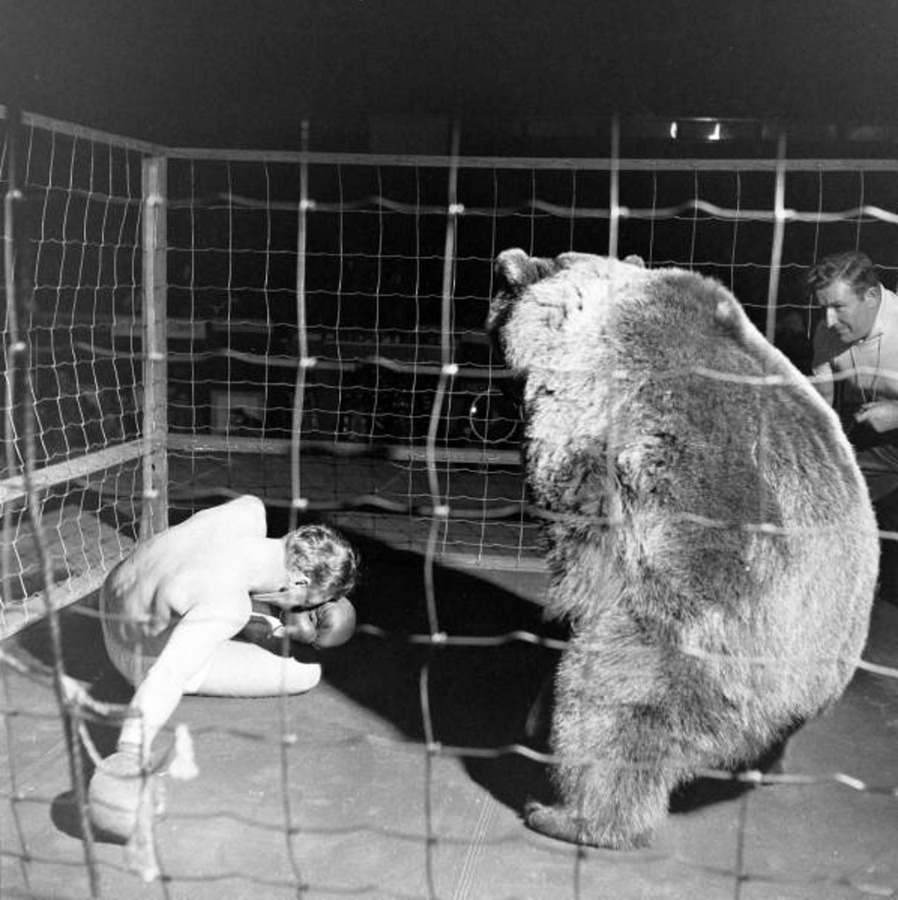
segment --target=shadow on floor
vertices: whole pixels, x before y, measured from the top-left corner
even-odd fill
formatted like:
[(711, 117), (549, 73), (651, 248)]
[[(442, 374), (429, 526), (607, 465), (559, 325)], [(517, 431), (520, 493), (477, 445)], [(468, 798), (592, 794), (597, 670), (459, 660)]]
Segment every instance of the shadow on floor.
[[(133, 695), (133, 688), (113, 667), (107, 657), (98, 616), (97, 593), (59, 612), (58, 619), (64, 672), (70, 677), (88, 687), (91, 697), (102, 702), (126, 705)], [(43, 668), (49, 679), (54, 659), (52, 632), (47, 619), (41, 619), (23, 629), (7, 641), (5, 648), (18, 657)], [(80, 813), (75, 792), (70, 790), (55, 797), (51, 805), (50, 814), (54, 825), (62, 832), (77, 839), (82, 837)], [(99, 757), (106, 757), (115, 750), (119, 728), (86, 717), (84, 725)], [(85, 787), (95, 769), (88, 753), (83, 753), (82, 758)]]
[[(516, 744), (548, 754), (548, 729), (535, 735), (527, 723), (544, 687), (551, 698), (551, 683), (560, 653), (556, 650), (515, 641), (502, 646), (421, 648), (403, 639), (406, 634), (428, 634), (423, 567), (420, 555), (398, 551), (358, 535), (349, 535), (364, 560), (364, 578), (354, 594), (360, 621), (382, 628), (392, 636), (384, 638), (361, 634), (328, 656), (325, 671), (327, 680), (348, 696), (392, 723), (412, 740), (425, 740), (421, 696), (424, 667), (433, 740), (448, 746), (488, 750)], [(471, 574), (438, 567), (435, 577), (438, 628), (453, 637), (501, 635), (517, 629), (563, 641), (567, 629), (544, 619), (539, 606)], [(520, 813), (531, 798), (549, 803), (553, 795), (547, 766), (517, 752), (464, 756), (464, 767), (472, 779), (501, 803)], [(686, 813), (741, 796), (750, 786), (734, 781), (700, 779), (679, 789), (671, 799), (671, 813)], [(547, 723), (552, 713), (548, 707), (540, 717)]]
[[(499, 646), (424, 646), (411, 644), (405, 636), (430, 632), (425, 602), (424, 571), (422, 556), (393, 549), (361, 536), (348, 534), (363, 559), (363, 577), (353, 596), (361, 621), (387, 631), (387, 638), (361, 633), (347, 644), (327, 654), (324, 677), (345, 694), (392, 723), (411, 740), (425, 740), (421, 695), (425, 678), (433, 740), (449, 746), (490, 749), (516, 743), (534, 746), (524, 733), (528, 714), (543, 685), (552, 677), (560, 653), (556, 650), (515, 640)], [(435, 574), (437, 628), (453, 637), (491, 637), (521, 630), (548, 637), (564, 639), (565, 629), (544, 620), (541, 608), (513, 593), (465, 572), (438, 567)], [(491, 758), (464, 757), (469, 775), (502, 802), (518, 811), (545, 781), (544, 766), (516, 754), (504, 754)]]
[[(424, 567), (421, 554), (400, 551), (366, 537), (347, 533), (362, 555), (362, 578), (353, 596), (361, 622), (385, 631), (385, 638), (360, 631), (351, 642), (324, 654), (325, 679), (349, 698), (383, 718), (411, 740), (424, 741), (426, 733), (422, 713), (422, 691), (426, 690), (433, 740), (447, 746), (489, 751), (517, 743), (547, 753), (545, 739), (527, 737), (527, 719), (543, 687), (550, 683), (559, 659), (558, 650), (519, 641), (489, 646), (425, 646), (411, 643), (406, 636), (431, 631), (425, 602)], [(519, 630), (562, 640), (566, 635), (564, 627), (544, 620), (540, 606), (467, 572), (439, 567), (435, 573), (436, 613), (439, 630), (453, 637), (489, 637)], [(59, 616), (66, 673), (89, 685), (94, 699), (126, 704), (134, 691), (108, 663), (93, 598), (66, 610)], [(463, 756), (467, 774), (502, 804), (520, 813), (528, 799), (551, 800), (551, 791), (546, 766), (515, 752)], [(680, 790), (672, 800), (672, 812), (686, 812), (742, 794), (737, 783), (704, 779)], [(38, 622), (15, 637), (20, 649), (45, 665), (52, 663), (52, 646), (46, 622)], [(79, 818), (70, 792), (55, 799), (52, 814), (58, 829), (79, 837)], [(89, 732), (101, 757), (113, 751), (118, 729), (90, 722)], [(93, 768), (87, 759), (85, 776), (89, 778)]]

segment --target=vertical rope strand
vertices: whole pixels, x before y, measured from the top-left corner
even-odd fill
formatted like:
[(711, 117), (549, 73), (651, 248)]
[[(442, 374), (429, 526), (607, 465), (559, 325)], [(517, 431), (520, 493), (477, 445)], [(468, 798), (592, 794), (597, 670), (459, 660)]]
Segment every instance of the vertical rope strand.
[(451, 329), (457, 219), (462, 210), (457, 201), (458, 156), (459, 150), (459, 127), (455, 124), (452, 137), (452, 161), (448, 175), (448, 198), (442, 286), (441, 329), (441, 369), (431, 411), (426, 446), (426, 461), (432, 513), (429, 538), (425, 558), (425, 586), (429, 625), (432, 636), (440, 631), (436, 607), (433, 573), (437, 534), (449, 512), (448, 507), (443, 503), (436, 465), (436, 442), (443, 404), (450, 378), (455, 374), (454, 352)]
[[(4, 347), (5, 380), (4, 399), (3, 432), (7, 478), (16, 477), (18, 466), (15, 449), (15, 430), (13, 424), (17, 365), (16, 358), (24, 348), (12, 336), (12, 324), (15, 320), (16, 286), (15, 269), (17, 244), (15, 237), (16, 220), (15, 211), (22, 198), (22, 190), (18, 187), (15, 155), (18, 119), (17, 111), (10, 111), (2, 163), (9, 165), (7, 190), (4, 200), (4, 264), (6, 307), (6, 321), (4, 327), (10, 335), (10, 344)], [(31, 855), (19, 813), (20, 796), (15, 755), (11, 750), (14, 745), (13, 730), (10, 717), (4, 713), (3, 718), (9, 752), (8, 761), (12, 815), (21, 853), (20, 868), (26, 889), (31, 892), (29, 863)], [(4, 503), (0, 554), (0, 575), (0, 625), (5, 630), (7, 626), (4, 610), (11, 586), (12, 503)], [(1, 664), (5, 708), (13, 709), (5, 665)]]
[(456, 367), (453, 361), (454, 352), (451, 329), (457, 219), (461, 211), (457, 201), (458, 162), (460, 135), (458, 123), (454, 123), (451, 141), (451, 163), (448, 175), (448, 194), (442, 289), (441, 326), (441, 370), (431, 412), (426, 447), (426, 461), (431, 503), (431, 520), (424, 562), (424, 587), (431, 641), (420, 675), (421, 703), (425, 737), (425, 777), (424, 796), (426, 843), (426, 873), (429, 897), (436, 898), (433, 854), (436, 843), (433, 819), (433, 797), (432, 756), (438, 752), (433, 731), (429, 703), (429, 672), (436, 652), (444, 635), (440, 634), (434, 579), (435, 551), (438, 532), (449, 513), (448, 505), (443, 504), (436, 467), (436, 442), (443, 403), (449, 381)]
[[(32, 890), (29, 865), (33, 857), (25, 833), (24, 824), (19, 812), (19, 805), (24, 796), (19, 787), (18, 766), (14, 752), (9, 752), (7, 759), (7, 769), (10, 788), (9, 795), (12, 820), (18, 843), (19, 854), (18, 865), (25, 889), (31, 894)], [(7, 674), (7, 666), (0, 662), (0, 684), (2, 684), (4, 707), (2, 714), (7, 745), (10, 749), (15, 746), (14, 741), (15, 736), (10, 715), (5, 712), (6, 709), (13, 710), (13, 702)]]
[(619, 230), (621, 210), (619, 193), (620, 171), (620, 123), (619, 118), (616, 114), (612, 119), (611, 124), (610, 168), (609, 173), (609, 231), (608, 254), (610, 258), (617, 259), (619, 252)]
[(857, 206), (857, 215), (856, 220), (854, 250), (856, 251), (861, 248), (861, 234), (864, 217), (864, 208), (866, 203), (865, 196), (865, 174), (862, 170), (859, 174), (859, 182)]
[[(83, 758), (77, 734), (77, 707), (70, 703), (66, 694), (62, 642), (49, 553), (42, 527), (38, 491), (34, 485), (35, 457), (35, 413), (27, 345), (20, 333), (20, 319), (30, 320), (33, 315), (33, 303), (21, 274), (24, 262), (19, 246), (20, 229), (17, 213), (25, 198), (19, 186), (16, 155), (20, 118), (18, 111), (14, 111), (9, 120), (8, 188), (4, 204), (4, 262), (6, 273), (5, 281), (11, 366), (7, 376), (21, 391), (22, 476), (29, 519), (40, 570), (52, 653), (53, 687), (62, 723), (68, 759), (69, 770), (81, 833), (81, 840), (92, 899), (100, 896), (100, 884), (92, 830), (88, 818)], [(10, 406), (10, 418), (15, 414)]]
[[(291, 531), (297, 527), (299, 511), (307, 505), (302, 497), (301, 460), (300, 445), (305, 395), (306, 368), (309, 363), (306, 298), (306, 273), (307, 221), (312, 202), (309, 197), (308, 163), (304, 157), (300, 165), (300, 198), (297, 214), (297, 251), (295, 293), (297, 328), (298, 363), (295, 374), (290, 452), (291, 456), (291, 503), (289, 515), (289, 527)], [(309, 121), (304, 119), (301, 128), (302, 152), (309, 152)]]
[[(282, 665), (282, 683), (278, 706), (279, 725), (281, 736), (278, 749), (279, 757), (279, 771), (281, 784), (280, 799), (284, 822), (284, 839), (286, 853), (296, 886), (296, 897), (303, 897), (306, 893), (309, 887), (304, 880), (302, 869), (293, 840), (299, 834), (300, 828), (294, 824), (293, 809), (290, 790), (290, 749), (296, 742), (295, 735), (289, 733), (288, 703), (289, 699), (285, 683), (286, 665)], [(285, 664), (289, 654), (289, 639), (285, 632), (281, 652)]]
[[(306, 368), (309, 362), (306, 297), (307, 237), (307, 220), (311, 202), (309, 197), (308, 162), (303, 158), (299, 171), (300, 196), (297, 213), (297, 250), (295, 291), (298, 362), (295, 375), (290, 446), (291, 472), (291, 500), (289, 512), (289, 531), (297, 528), (299, 512), (306, 505), (302, 497), (301, 441), (305, 396)], [(285, 825), (285, 847), (297, 887), (297, 896), (301, 898), (306, 892), (301, 866), (293, 843), (298, 830), (293, 823), (293, 813), (290, 798), (290, 778), (289, 751), (293, 741), (288, 734), (288, 700), (286, 690), (282, 690), (279, 703), (279, 721), (281, 732), (279, 751), (282, 807)], [(309, 149), (309, 121), (304, 119), (301, 125), (301, 149), (305, 154)]]
[(771, 258), (768, 287), (765, 335), (770, 343), (774, 343), (778, 295), (781, 270), (786, 215), (784, 203), (785, 193), (785, 173), (786, 137), (785, 132), (781, 132), (778, 138), (775, 192), (774, 203), (774, 226), (771, 253)]
[[(735, 287), (737, 264), (737, 252), (739, 228), (739, 215), (733, 218), (730, 260), (730, 272), (729, 287), (731, 291), (735, 292)], [(737, 212), (741, 212), (742, 181), (741, 172), (734, 172), (735, 186), (735, 208)]]
[(749, 801), (755, 789), (753, 786), (750, 791), (746, 792), (739, 800), (736, 843), (736, 851), (734, 863), (734, 885), (733, 900), (743, 900), (743, 887), (750, 879), (746, 866), (746, 842), (748, 825)]
[[(3, 346), (4, 356), (3, 362), (6, 375), (4, 382), (4, 405), (2, 426), (7, 478), (14, 478), (18, 470), (16, 451), (13, 405), (15, 398), (15, 367), (14, 358), (17, 351), (11, 342)], [(2, 503), (2, 542), (0, 546), (0, 627), (6, 632), (8, 625), (6, 618), (6, 604), (11, 596), (12, 584), (12, 503)], [(15, 299), (15, 285), (13, 271), (15, 248), (12, 231), (14, 219), (6, 212), (6, 208), (14, 209), (14, 181), (9, 179), (7, 195), (4, 199), (4, 270), (6, 304), (5, 309), (4, 333), (8, 334), (9, 307)], [(8, 126), (0, 160), (0, 174), (9, 161), (7, 149), (11, 142), (11, 132)]]

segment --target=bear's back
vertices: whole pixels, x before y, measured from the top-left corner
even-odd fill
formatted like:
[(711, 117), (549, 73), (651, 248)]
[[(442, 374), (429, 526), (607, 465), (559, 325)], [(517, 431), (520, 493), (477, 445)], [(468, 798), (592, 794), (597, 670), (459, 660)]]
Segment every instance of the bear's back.
[[(646, 584), (641, 596), (669, 596), (671, 604), (716, 605), (724, 598), (776, 610), (785, 585), (805, 598), (791, 609), (817, 607), (810, 595), (849, 597), (857, 592), (851, 572), (864, 570), (860, 604), (866, 603), (876, 567), (877, 531), (867, 491), (838, 419), (804, 376), (758, 332), (732, 294), (716, 281), (678, 269), (651, 270), (582, 255), (566, 255), (536, 268), (515, 257), (516, 272), (530, 273), (501, 300), (501, 326), (505, 349), (525, 381), (527, 471), (534, 498), (553, 513), (547, 527), (551, 565), (567, 570), (573, 541), (592, 546), (611, 568), (626, 562), (626, 585)], [(587, 609), (589, 597), (564, 596), (565, 609)]]

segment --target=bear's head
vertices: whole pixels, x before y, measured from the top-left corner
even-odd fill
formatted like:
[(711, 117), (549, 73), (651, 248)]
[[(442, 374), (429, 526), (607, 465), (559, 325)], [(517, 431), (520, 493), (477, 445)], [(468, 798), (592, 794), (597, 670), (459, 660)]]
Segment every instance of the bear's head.
[(500, 253), (495, 262), (497, 290), (491, 304), (486, 326), (502, 359), (518, 374), (525, 374), (534, 365), (567, 357), (565, 346), (569, 341), (581, 348), (590, 335), (597, 337), (602, 330), (603, 315), (610, 312), (609, 291), (633, 290), (634, 282), (641, 284), (649, 273), (640, 257), (630, 255), (623, 261), (590, 254), (567, 252), (552, 259), (533, 257), (515, 247)]

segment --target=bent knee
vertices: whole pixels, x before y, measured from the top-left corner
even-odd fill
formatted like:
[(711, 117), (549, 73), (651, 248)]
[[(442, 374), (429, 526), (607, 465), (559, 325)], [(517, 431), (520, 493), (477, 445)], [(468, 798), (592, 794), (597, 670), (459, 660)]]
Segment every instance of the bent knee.
[(294, 660), (287, 668), (285, 683), (285, 690), (290, 694), (307, 692), (319, 684), (322, 676), (322, 669), (319, 663), (301, 663)]

